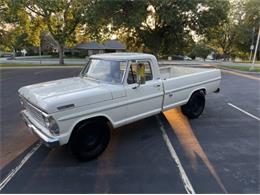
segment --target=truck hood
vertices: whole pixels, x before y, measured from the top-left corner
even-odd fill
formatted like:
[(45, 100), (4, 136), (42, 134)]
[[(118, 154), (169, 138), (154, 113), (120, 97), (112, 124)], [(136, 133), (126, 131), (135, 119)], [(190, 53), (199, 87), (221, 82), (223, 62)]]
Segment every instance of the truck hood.
[(19, 94), (31, 103), (37, 107), (47, 112), (47, 113), (51, 113), (61, 110), (57, 108), (65, 108), (69, 105), (75, 107), (83, 106), (88, 104), (92, 104), (104, 101), (111, 100), (112, 98), (111, 92), (109, 91), (105, 85), (100, 83), (83, 78), (78, 77), (63, 79), (52, 81), (26, 86), (19, 89)]

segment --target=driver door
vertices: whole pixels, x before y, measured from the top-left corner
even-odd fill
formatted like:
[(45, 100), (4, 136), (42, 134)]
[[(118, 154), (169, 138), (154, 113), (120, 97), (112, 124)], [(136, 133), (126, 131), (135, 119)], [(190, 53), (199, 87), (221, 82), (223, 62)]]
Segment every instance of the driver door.
[[(129, 68), (127, 78), (126, 92), (127, 94), (127, 122), (130, 123), (137, 120), (159, 113), (161, 110), (163, 98), (163, 88), (162, 84), (160, 80), (154, 78), (153, 73), (152, 67), (150, 61), (143, 60), (141, 61), (129, 61)], [(145, 81), (142, 85), (137, 83), (137, 76), (138, 78), (137, 72), (139, 63), (141, 63), (145, 66), (144, 77)]]

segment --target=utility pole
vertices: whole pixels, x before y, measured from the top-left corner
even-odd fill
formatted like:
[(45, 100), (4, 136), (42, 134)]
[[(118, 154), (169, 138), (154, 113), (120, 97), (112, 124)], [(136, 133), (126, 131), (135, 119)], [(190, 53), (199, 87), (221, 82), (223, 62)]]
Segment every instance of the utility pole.
[(255, 27), (253, 27), (252, 35), (252, 39), (250, 47), (250, 54), (249, 61), (251, 61), (253, 51), (254, 47), (254, 37), (255, 31)]
[(253, 60), (252, 65), (250, 69), (251, 70), (255, 69), (254, 68), (255, 61), (258, 48), (260, 36), (260, 27), (259, 25), (258, 35), (256, 44), (255, 49)]

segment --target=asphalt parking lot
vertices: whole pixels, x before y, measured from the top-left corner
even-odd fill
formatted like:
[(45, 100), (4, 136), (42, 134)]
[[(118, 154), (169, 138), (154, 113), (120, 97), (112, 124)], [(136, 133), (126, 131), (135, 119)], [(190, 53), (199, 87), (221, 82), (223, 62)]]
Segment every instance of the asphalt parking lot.
[(206, 106), (201, 118), (188, 121), (180, 112), (178, 108), (165, 113), (142, 120), (127, 126), (116, 129), (112, 132), (112, 138), (108, 148), (98, 159), (84, 163), (78, 162), (68, 151), (66, 146), (51, 150), (39, 144), (36, 138), (30, 134), (19, 115), (20, 107), (17, 91), (21, 86), (46, 81), (78, 75), (80, 69), (76, 68), (56, 69), (2, 69), (0, 77), (1, 95), (1, 139), (0, 158), (1, 176), (1, 193), (186, 193), (190, 192), (201, 193), (260, 193), (260, 119), (260, 75), (253, 75), (235, 74), (228, 72), (222, 72), (221, 92), (217, 94), (210, 94), (206, 96)]

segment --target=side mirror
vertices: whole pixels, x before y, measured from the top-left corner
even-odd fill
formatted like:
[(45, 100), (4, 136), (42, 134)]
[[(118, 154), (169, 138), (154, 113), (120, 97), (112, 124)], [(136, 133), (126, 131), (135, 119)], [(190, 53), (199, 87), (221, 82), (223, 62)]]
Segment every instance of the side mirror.
[(146, 84), (145, 83), (145, 65), (140, 63), (137, 65), (137, 81), (138, 85)]

